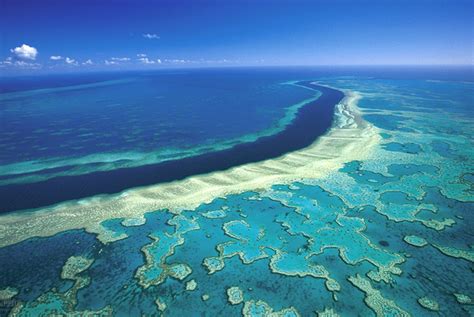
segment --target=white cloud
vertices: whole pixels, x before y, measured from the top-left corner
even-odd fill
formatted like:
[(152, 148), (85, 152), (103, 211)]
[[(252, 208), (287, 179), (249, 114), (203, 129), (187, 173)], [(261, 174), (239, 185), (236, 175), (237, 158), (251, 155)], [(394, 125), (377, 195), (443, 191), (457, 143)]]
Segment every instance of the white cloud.
[(23, 44), (23, 45), (10, 50), (13, 54), (14, 53), (17, 58), (23, 60), (35, 60), (38, 53), (37, 49), (33, 47), (26, 44)]
[(74, 59), (67, 57), (66, 56), (65, 61), (66, 63), (72, 65), (78, 65), (78, 62)]
[(142, 57), (137, 60), (144, 64), (160, 64), (162, 63), (161, 59), (159, 59), (153, 60), (146, 57)]
[(191, 64), (195, 65), (204, 64), (238, 64), (241, 62), (238, 60), (229, 60), (224, 58), (222, 59), (202, 59), (202, 58), (197, 60), (183, 59), (164, 59), (163, 62), (167, 64)]
[(7, 60), (1, 61), (0, 60), (0, 65), (1, 67), (5, 67), (6, 65), (10, 66), (8, 65), (12, 65), (12, 62), (6, 59)]
[(24, 61), (16, 61), (14, 64), (14, 66), (20, 67), (20, 68), (35, 69), (41, 68), (41, 65), (37, 63), (33, 63)]
[(92, 65), (93, 63), (91, 59), (90, 59), (86, 60), (86, 61), (81, 64), (83, 65)]
[(4, 61), (0, 61), (0, 67), (16, 67), (24, 69), (38, 69), (42, 67), (42, 65), (38, 63), (31, 62), (22, 60), (15, 60), (11, 57), (7, 57)]
[(54, 61), (58, 60), (62, 60), (64, 58), (61, 56), (50, 56), (50, 60), (56, 60)]
[(141, 53), (136, 55), (138, 56), (136, 57), (145, 57), (148, 55)]
[(0, 62), (1, 65), (12, 65), (13, 63), (12, 64), (12, 59), (11, 57), (7, 57), (5, 60)]
[(165, 62), (167, 63), (180, 64), (191, 63), (194, 62), (190, 60), (178, 59), (165, 59)]
[(104, 61), (105, 65), (115, 65), (118, 63), (116, 61), (112, 61), (106, 60)]
[(121, 62), (130, 61), (130, 58), (126, 57), (121, 57), (123, 58), (117, 57), (113, 57), (110, 59), (114, 61)]
[(143, 63), (146, 64), (155, 64), (155, 61), (154, 60), (150, 60), (150, 59), (146, 57), (141, 57), (143, 58), (139, 58), (138, 60)]
[(161, 37), (156, 34), (144, 33), (146, 34), (142, 34), (143, 37), (149, 39), (161, 39), (159, 38)]

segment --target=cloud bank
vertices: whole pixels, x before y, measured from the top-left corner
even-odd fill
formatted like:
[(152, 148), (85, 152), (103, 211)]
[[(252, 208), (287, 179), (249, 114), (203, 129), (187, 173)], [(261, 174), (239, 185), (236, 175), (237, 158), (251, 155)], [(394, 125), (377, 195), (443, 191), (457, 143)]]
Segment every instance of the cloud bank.
[(155, 60), (150, 59), (146, 57), (142, 57), (137, 60), (144, 64), (160, 64), (163, 62), (159, 59)]
[(122, 62), (129, 61), (130, 61), (130, 58), (126, 57), (112, 57), (111, 60), (116, 61)]

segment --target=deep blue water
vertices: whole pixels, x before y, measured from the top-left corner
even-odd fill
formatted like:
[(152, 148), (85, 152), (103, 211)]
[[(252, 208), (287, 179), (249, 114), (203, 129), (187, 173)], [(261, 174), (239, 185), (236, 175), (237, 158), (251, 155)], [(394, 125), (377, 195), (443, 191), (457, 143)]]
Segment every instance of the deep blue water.
[[(279, 119), (284, 118), (286, 108), (313, 95), (311, 91), (283, 83), (279, 78), (265, 73), (255, 75), (243, 72), (184, 72), (133, 73), (109, 75), (71, 75), (46, 79), (47, 86), (41, 88), (6, 92), (0, 95), (2, 106), (0, 114), (2, 125), (0, 142), (5, 150), (0, 153), (0, 164), (6, 164), (45, 159), (57, 161), (105, 153), (109, 158), (89, 158), (83, 163), (102, 163), (110, 158), (128, 160), (151, 153), (157, 155), (173, 157), (198, 146), (215, 147), (221, 142), (226, 142), (276, 127)], [(44, 79), (40, 77), (27, 80), (31, 87), (41, 87)], [(21, 82), (19, 88), (26, 84)]]

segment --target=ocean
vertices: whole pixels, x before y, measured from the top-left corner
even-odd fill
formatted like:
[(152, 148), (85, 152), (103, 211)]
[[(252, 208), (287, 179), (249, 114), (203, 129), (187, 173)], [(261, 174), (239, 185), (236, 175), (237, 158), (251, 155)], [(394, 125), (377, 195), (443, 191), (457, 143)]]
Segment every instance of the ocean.
[[(448, 316), (469, 316), (474, 314), (473, 240), (474, 181), (473, 124), (474, 80), (472, 67), (326, 68), (269, 68), (217, 69), (68, 75), (0, 80), (0, 113), (0, 191), (2, 198), (0, 221), (0, 312), (21, 316), (59, 314), (202, 316), (267, 316), (273, 314), (284, 316), (334, 315), (349, 316), (428, 316), (436, 313)], [(173, 177), (161, 179), (165, 171)]]

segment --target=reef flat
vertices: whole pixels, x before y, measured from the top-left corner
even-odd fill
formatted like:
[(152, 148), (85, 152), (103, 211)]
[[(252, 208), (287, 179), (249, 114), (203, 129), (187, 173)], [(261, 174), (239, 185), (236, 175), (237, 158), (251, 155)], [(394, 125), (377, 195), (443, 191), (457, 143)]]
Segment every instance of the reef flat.
[(385, 79), (369, 77), (339, 77), (317, 78), (318, 84), (342, 89), (346, 96), (336, 108), (335, 124), (328, 133), (309, 147), (278, 158), (167, 184), (135, 189), (117, 197), (107, 196), (58, 205), (38, 212), (5, 214), (0, 217), (2, 228), (0, 259), (3, 271), (0, 288), (9, 302), (16, 303), (9, 313), (25, 317), (36, 307), (36, 312), (47, 312), (56, 308), (65, 313), (95, 312), (100, 315), (153, 315), (176, 316), (202, 315), (258, 316), (428, 316), (437, 314), (445, 316), (470, 316), (474, 314), (473, 240), (474, 178), (472, 108), (473, 84), (465, 81), (431, 81), (411, 78), (403, 79)]

